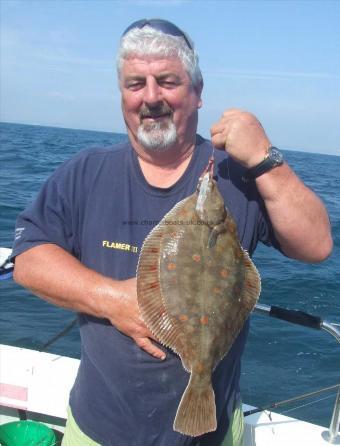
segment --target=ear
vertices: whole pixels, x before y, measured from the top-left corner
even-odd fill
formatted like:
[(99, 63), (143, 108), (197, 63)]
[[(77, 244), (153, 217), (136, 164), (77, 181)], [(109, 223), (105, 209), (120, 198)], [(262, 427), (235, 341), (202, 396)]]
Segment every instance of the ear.
[(203, 103), (201, 96), (203, 88), (203, 80), (196, 86), (195, 87), (196, 93), (198, 97), (198, 103), (197, 108), (200, 109), (202, 107)]

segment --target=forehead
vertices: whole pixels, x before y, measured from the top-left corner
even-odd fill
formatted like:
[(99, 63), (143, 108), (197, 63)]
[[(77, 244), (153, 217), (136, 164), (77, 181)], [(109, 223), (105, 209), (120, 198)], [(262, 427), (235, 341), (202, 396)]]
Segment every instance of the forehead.
[(124, 60), (122, 67), (121, 74), (122, 77), (131, 76), (146, 76), (150, 75), (155, 76), (161, 75), (165, 73), (174, 74), (181, 77), (189, 79), (189, 75), (184, 68), (182, 63), (179, 58), (175, 57), (167, 58), (143, 57), (134, 56)]

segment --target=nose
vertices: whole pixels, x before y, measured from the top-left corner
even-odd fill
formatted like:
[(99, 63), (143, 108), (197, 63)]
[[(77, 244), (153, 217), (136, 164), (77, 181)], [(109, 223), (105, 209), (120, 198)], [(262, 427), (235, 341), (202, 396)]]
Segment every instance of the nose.
[(161, 100), (161, 90), (155, 78), (151, 77), (149, 78), (147, 78), (147, 79), (144, 90), (144, 96), (143, 98), (145, 103), (151, 106), (158, 104)]

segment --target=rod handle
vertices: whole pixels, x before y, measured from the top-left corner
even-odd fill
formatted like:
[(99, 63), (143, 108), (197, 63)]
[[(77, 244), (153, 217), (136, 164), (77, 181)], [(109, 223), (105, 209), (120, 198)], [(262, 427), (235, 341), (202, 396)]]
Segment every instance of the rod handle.
[(320, 317), (309, 314), (302, 311), (296, 310), (289, 310), (275, 306), (271, 306), (269, 311), (270, 316), (296, 324), (320, 330), (322, 327), (322, 320)]

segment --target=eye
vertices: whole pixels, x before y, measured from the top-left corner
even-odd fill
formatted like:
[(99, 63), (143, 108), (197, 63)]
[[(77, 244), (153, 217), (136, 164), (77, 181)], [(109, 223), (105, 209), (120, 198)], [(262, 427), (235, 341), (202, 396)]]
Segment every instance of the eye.
[(164, 75), (166, 76), (161, 76), (157, 79), (158, 85), (162, 87), (162, 88), (171, 89), (176, 88), (180, 83), (180, 81), (177, 76), (171, 75)]
[(164, 81), (160, 81), (159, 84), (161, 86), (168, 89), (176, 88), (177, 84), (176, 82), (167, 80), (162, 80)]
[(140, 89), (141, 87), (142, 89), (142, 86), (140, 82), (136, 83), (134, 83), (129, 85), (128, 88), (129, 90), (136, 91)]
[(144, 87), (145, 85), (145, 81), (141, 80), (130, 80), (132, 81), (128, 81), (125, 86), (126, 86), (127, 89), (132, 91), (136, 91)]

